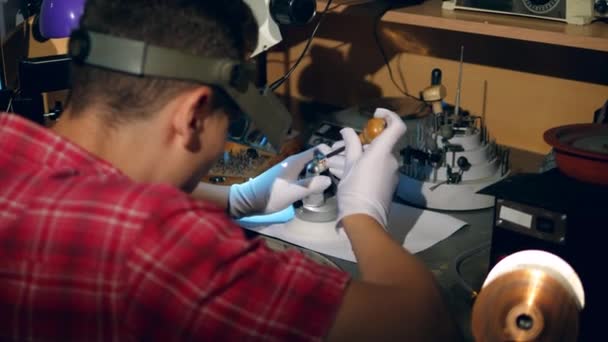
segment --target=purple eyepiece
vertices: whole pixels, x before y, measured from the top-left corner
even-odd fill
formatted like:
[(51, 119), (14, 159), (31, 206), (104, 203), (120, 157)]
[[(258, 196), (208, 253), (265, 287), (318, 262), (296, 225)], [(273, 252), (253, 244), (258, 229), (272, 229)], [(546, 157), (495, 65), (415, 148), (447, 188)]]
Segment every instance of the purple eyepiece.
[(43, 0), (40, 13), (39, 23), (42, 36), (46, 38), (62, 38), (69, 37), (73, 29), (78, 28), (80, 18), (82, 15), (84, 10), (85, 0)]

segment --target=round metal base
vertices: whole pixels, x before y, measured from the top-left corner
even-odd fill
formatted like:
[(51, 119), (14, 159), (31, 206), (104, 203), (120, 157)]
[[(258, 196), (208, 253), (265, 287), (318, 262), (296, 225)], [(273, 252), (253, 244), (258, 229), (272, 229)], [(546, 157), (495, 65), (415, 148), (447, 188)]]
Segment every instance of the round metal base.
[(313, 222), (325, 222), (336, 221), (338, 213), (337, 202), (336, 197), (333, 196), (326, 199), (324, 205), (316, 206), (304, 204), (302, 207), (296, 209), (295, 213), (298, 218), (304, 221)]
[(463, 211), (489, 208), (495, 206), (495, 197), (477, 193), (482, 189), (507, 177), (509, 173), (502, 174), (500, 170), (497, 170), (496, 174), (492, 177), (470, 181), (466, 181), (456, 184), (441, 184), (434, 182), (423, 181), (413, 178), (401, 173), (396, 193), (399, 198), (416, 206), (431, 209), (454, 211)]

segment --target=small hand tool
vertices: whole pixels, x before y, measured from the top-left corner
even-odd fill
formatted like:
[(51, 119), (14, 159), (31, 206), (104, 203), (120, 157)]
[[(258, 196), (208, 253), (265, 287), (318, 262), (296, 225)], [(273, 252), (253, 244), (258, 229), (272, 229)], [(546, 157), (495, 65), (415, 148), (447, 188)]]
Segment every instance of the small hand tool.
[[(387, 123), (383, 119), (379, 118), (373, 118), (368, 121), (366, 126), (363, 131), (359, 136), (360, 140), (363, 145), (371, 143), (376, 137), (380, 135), (385, 128)], [(345, 149), (345, 145), (325, 155), (325, 159), (328, 159), (343, 152)]]

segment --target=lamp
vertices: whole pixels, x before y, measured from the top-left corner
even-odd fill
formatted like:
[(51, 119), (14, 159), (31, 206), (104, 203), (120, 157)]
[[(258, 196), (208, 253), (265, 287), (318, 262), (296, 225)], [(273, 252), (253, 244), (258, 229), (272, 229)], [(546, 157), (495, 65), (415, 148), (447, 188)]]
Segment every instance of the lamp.
[(253, 57), (269, 49), (280, 42), (282, 38), (279, 25), (287, 26), (288, 25), (302, 25), (311, 21), (314, 17), (316, 13), (316, 0), (244, 0), (245, 3), (249, 5), (258, 23), (259, 29), (259, 34), (258, 45), (252, 54)]

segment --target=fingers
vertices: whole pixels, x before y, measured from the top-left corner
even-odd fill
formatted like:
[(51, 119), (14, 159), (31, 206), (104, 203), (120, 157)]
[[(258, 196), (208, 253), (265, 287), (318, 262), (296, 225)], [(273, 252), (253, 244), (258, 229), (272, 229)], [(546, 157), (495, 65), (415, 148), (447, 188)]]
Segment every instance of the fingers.
[[(342, 178), (345, 160), (345, 154), (346, 153), (342, 152), (327, 159), (326, 164), (332, 174), (338, 178)], [(316, 147), (324, 154), (327, 155), (332, 152), (336, 150), (345, 146), (344, 141), (340, 140), (332, 145), (331, 149), (326, 145), (323, 144)]]
[(344, 170), (350, 170), (353, 164), (361, 157), (362, 153), (362, 146), (359, 138), (356, 132), (351, 128), (345, 128), (340, 131), (343, 138), (345, 145), (345, 157)]
[(332, 157), (327, 160), (327, 167), (331, 169), (343, 169), (345, 164), (346, 159), (344, 155), (337, 155)]
[(324, 144), (321, 144), (316, 146), (316, 148), (321, 152), (326, 155), (332, 152), (335, 148), (331, 147), (331, 149), (328, 145)]
[(327, 167), (328, 167), (331, 174), (340, 179), (342, 179), (344, 176), (345, 156), (341, 155), (337, 155), (327, 160)]
[(318, 145), (313, 147), (307, 150), (291, 156), (288, 159), (295, 164), (297, 163), (303, 165), (301, 166), (305, 166), (308, 162), (312, 160), (314, 156), (315, 150), (319, 150), (320, 152), (325, 153), (325, 151), (331, 151), (331, 149), (328, 145), (324, 144), (320, 144)]
[[(338, 154), (331, 157), (326, 160), (326, 165), (327, 167), (333, 175), (339, 178), (342, 178), (343, 174), (344, 165), (345, 161), (344, 152)], [(326, 155), (344, 146), (344, 141), (341, 140), (333, 144), (331, 148), (324, 144), (318, 145), (317, 147), (319, 151)]]
[(277, 179), (273, 186), (273, 190), (270, 196), (265, 213), (277, 212), (310, 195), (323, 193), (331, 184), (331, 179), (326, 176), (316, 176), (314, 177), (306, 178), (293, 182), (283, 179)]
[(309, 162), (313, 160), (315, 150), (319, 150), (324, 153), (323, 150), (332, 150), (329, 146), (325, 144), (321, 144), (295, 155), (291, 156), (280, 163), (284, 170), (281, 173), (280, 177), (283, 178), (294, 180), (306, 166)]
[(336, 142), (332, 145), (331, 150), (337, 150), (337, 149), (345, 146), (345, 142), (342, 140)]
[(295, 192), (299, 192), (303, 194), (302, 198), (296, 199), (299, 200), (311, 194), (317, 193), (321, 193), (327, 189), (331, 184), (331, 179), (326, 176), (317, 176), (313, 177), (302, 179), (293, 184), (296, 185), (301, 189), (295, 190)]
[(407, 129), (405, 124), (401, 118), (395, 113), (389, 110), (381, 108), (378, 108), (375, 112), (374, 117), (383, 119), (386, 121), (387, 125), (385, 129), (371, 144), (375, 148), (373, 149), (380, 148), (391, 150), (394, 146), (405, 133)]

